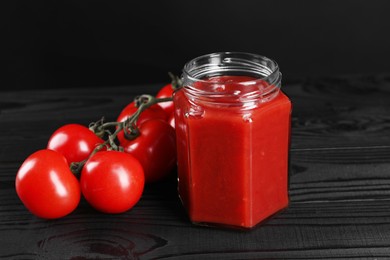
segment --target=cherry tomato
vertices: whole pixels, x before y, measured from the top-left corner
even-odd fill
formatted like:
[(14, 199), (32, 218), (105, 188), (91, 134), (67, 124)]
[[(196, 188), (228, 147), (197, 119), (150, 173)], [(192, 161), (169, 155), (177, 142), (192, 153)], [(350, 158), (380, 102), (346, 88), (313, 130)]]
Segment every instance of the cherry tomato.
[(102, 212), (109, 213), (122, 213), (132, 208), (140, 200), (144, 187), (144, 175), (142, 167), (138, 160), (131, 155), (123, 152), (113, 151), (101, 151), (90, 158), (83, 167), (80, 180), (82, 194), (92, 207)]
[[(168, 116), (164, 110), (159, 106), (157, 105), (153, 105), (142, 112), (138, 119), (136, 123), (137, 126), (141, 125), (144, 122), (151, 119), (160, 119), (165, 121), (168, 120)], [(129, 116), (131, 116), (137, 111), (138, 107), (135, 106), (135, 102), (132, 102), (124, 108), (121, 112), (116, 121), (118, 122), (122, 122), (126, 120)], [(120, 133), (118, 133), (117, 137), (120, 142), (124, 140), (125, 138), (122, 130)]]
[(166, 121), (158, 120), (149, 120), (142, 123), (139, 127), (140, 135), (135, 139), (130, 141), (125, 138), (121, 143), (121, 145), (127, 153), (134, 155), (139, 161), (143, 167), (145, 175), (145, 179), (147, 183), (158, 181), (168, 176), (174, 168), (176, 164), (176, 148), (175, 131)]
[(75, 176), (71, 173), (65, 157), (61, 154), (52, 150), (44, 149), (31, 154), (23, 163), (17, 172), (15, 184), (17, 194), (27, 209), (36, 216), (47, 219), (54, 219), (62, 217), (69, 214), (76, 208), (79, 203), (81, 194), (79, 183)]
[(64, 155), (69, 165), (73, 162), (79, 162), (87, 159), (92, 152), (98, 145), (103, 143), (104, 141), (96, 135), (90, 130), (86, 127), (82, 125), (76, 124), (68, 124), (61, 127), (54, 132), (51, 136), (48, 142), (47, 149), (53, 150), (58, 152)]
[[(172, 97), (174, 90), (172, 86), (172, 84), (168, 84), (166, 85), (160, 89), (156, 95), (157, 98), (161, 98)], [(166, 102), (162, 102), (158, 103), (159, 106), (165, 110), (168, 115), (170, 115), (172, 114), (174, 110), (174, 106), (173, 101), (168, 101)]]

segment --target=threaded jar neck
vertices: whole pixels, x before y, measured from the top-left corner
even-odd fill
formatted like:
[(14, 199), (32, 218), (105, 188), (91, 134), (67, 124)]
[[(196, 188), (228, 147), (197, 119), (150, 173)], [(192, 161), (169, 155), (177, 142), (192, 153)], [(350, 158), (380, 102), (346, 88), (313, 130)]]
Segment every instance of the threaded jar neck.
[[(205, 101), (217, 103), (237, 103), (258, 101), (265, 102), (274, 98), (278, 93), (281, 86), (281, 74), (278, 66), (276, 62), (264, 56), (249, 53), (235, 52), (221, 52), (204, 55), (196, 58), (188, 62), (184, 67), (182, 77), (183, 85), (184, 89), (188, 95)], [(211, 80), (214, 78), (223, 76), (244, 76), (246, 80), (238, 82), (224, 82)]]

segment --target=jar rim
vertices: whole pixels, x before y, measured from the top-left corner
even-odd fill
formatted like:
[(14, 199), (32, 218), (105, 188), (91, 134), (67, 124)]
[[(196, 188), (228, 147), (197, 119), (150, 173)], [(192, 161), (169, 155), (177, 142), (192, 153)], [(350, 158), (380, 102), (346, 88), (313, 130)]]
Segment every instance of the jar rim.
[[(202, 55), (187, 62), (183, 69), (182, 79), (183, 87), (189, 95), (203, 99), (212, 99), (214, 103), (222, 102), (225, 103), (229, 100), (234, 103), (238, 101), (243, 102), (258, 100), (264, 102), (273, 99), (277, 94), (281, 86), (281, 75), (278, 64), (274, 61), (264, 56), (245, 52), (217, 52), (209, 54)], [(245, 87), (252, 85), (259, 87), (255, 89), (248, 89), (248, 91), (235, 91), (231, 92), (222, 90), (216, 92), (214, 87), (219, 83), (210, 81), (210, 77), (223, 75), (230, 76), (234, 75), (250, 76), (254, 79), (244, 80), (233, 84)], [(210, 86), (210, 88), (205, 88), (201, 89), (196, 86)]]
[[(215, 58), (226, 56), (223, 60), (228, 61), (230, 56), (239, 56), (247, 58), (247, 62), (253, 66), (258, 65), (248, 59), (250, 58), (269, 63), (269, 65), (272, 65), (272, 69), (270, 66), (265, 67), (268, 69), (268, 75), (261, 75), (259, 72), (260, 77), (256, 77), (255, 79), (241, 82), (239, 83), (245, 84), (249, 84), (250, 82), (265, 81), (268, 79), (272, 78), (274, 74), (279, 74), (279, 66), (277, 62), (265, 56), (248, 52), (237, 52), (234, 51), (230, 52), (216, 52), (202, 55), (195, 58), (186, 63), (183, 68), (183, 73), (189, 80), (199, 82), (208, 83), (208, 80), (201, 74), (197, 74), (191, 73), (190, 68), (195, 65), (199, 61), (205, 59), (211, 59), (218, 60)], [(274, 82), (268, 82), (272, 84)]]

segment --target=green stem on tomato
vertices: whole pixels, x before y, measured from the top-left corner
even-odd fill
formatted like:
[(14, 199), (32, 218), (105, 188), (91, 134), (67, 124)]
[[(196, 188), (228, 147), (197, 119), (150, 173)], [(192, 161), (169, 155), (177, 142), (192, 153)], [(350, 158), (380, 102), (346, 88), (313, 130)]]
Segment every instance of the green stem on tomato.
[(119, 132), (123, 131), (126, 139), (132, 140), (136, 138), (140, 134), (139, 130), (136, 125), (137, 120), (143, 111), (152, 106), (158, 103), (163, 102), (172, 101), (172, 97), (164, 98), (157, 98), (151, 95), (144, 94), (136, 98), (135, 102), (139, 104), (138, 108), (134, 114), (128, 117), (125, 121), (121, 122), (108, 122), (104, 123), (104, 117), (90, 125), (89, 128), (92, 131), (97, 135), (102, 138), (109, 128), (115, 127), (116, 129), (114, 133), (108, 134), (108, 138), (102, 143), (97, 146), (91, 153), (88, 158), (82, 161), (78, 162), (72, 162), (70, 166), (70, 170), (75, 176), (79, 178), (83, 167), (89, 158), (105, 147), (109, 147), (109, 150), (123, 151), (123, 148), (115, 143), (115, 139)]
[(143, 111), (144, 111), (148, 108), (158, 103), (172, 101), (173, 99), (172, 97), (162, 98), (157, 98), (151, 95), (144, 94), (144, 95), (139, 96), (135, 99), (135, 103), (139, 106), (137, 110), (133, 115), (129, 117), (124, 121), (123, 122), (123, 126), (125, 138), (132, 140), (136, 138), (140, 133), (137, 126), (136, 127), (136, 123)]
[(90, 158), (99, 151), (108, 145), (109, 141), (109, 139), (107, 140), (101, 144), (98, 145), (85, 160), (78, 162), (72, 162), (70, 165), (70, 169), (73, 174), (78, 178), (79, 178), (83, 167), (88, 160)]
[(171, 80), (172, 89), (175, 90), (179, 89), (182, 85), (182, 80), (177, 76), (170, 72), (168, 72), (169, 76), (170, 76)]
[(105, 129), (100, 126), (103, 125), (104, 121), (104, 117), (103, 117), (97, 121), (92, 123), (89, 125), (89, 129), (97, 135), (98, 137), (103, 138), (105, 133)]

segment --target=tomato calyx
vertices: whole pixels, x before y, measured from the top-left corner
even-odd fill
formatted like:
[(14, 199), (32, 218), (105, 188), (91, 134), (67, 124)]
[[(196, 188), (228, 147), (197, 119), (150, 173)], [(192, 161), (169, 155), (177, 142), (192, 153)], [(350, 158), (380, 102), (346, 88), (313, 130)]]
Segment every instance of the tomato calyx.
[[(130, 116), (123, 122), (104, 122), (104, 117), (97, 121), (90, 124), (89, 129), (97, 135), (101, 137), (108, 135), (107, 139), (101, 144), (96, 147), (92, 152), (88, 158), (82, 161), (78, 162), (72, 162), (70, 165), (70, 170), (75, 176), (79, 178), (83, 167), (89, 158), (90, 158), (105, 147), (106, 147), (109, 152), (110, 150), (123, 152), (123, 147), (116, 144), (115, 140), (118, 134), (123, 131), (125, 138), (129, 140), (133, 140), (137, 138), (140, 134), (140, 132), (136, 124), (136, 123), (142, 112), (152, 106), (157, 104), (161, 102), (165, 102), (172, 101), (173, 97), (161, 98), (157, 98), (151, 95), (145, 94), (135, 97), (134, 101), (137, 107), (136, 112)], [(112, 133), (110, 129), (114, 128), (116, 130)]]
[[(89, 157), (79, 162), (72, 162), (70, 165), (70, 170), (79, 180), (81, 172), (85, 164), (88, 160), (90, 158), (99, 151), (108, 146), (109, 140), (106, 140), (105, 142), (97, 146), (92, 152), (89, 156)], [(106, 149), (109, 150), (113, 150), (110, 148)], [(118, 148), (119, 150), (119, 147)]]
[(107, 134), (110, 135), (111, 133), (107, 128), (103, 128), (101, 127), (104, 123), (105, 118), (103, 116), (102, 118), (95, 122), (90, 123), (89, 127), (88, 128), (96, 135), (101, 138), (105, 138), (103, 137)]
[(118, 133), (122, 130), (123, 130), (125, 138), (129, 140), (132, 140), (138, 137), (140, 134), (139, 130), (136, 124), (136, 123), (142, 112), (152, 106), (162, 102), (172, 101), (172, 97), (162, 98), (157, 98), (151, 95), (146, 94), (142, 94), (144, 95), (137, 96), (134, 101), (136, 105), (138, 108), (134, 114), (126, 119), (125, 121), (119, 123), (116, 133)]
[(168, 72), (168, 74), (171, 79), (171, 84), (172, 88), (174, 91), (182, 87), (182, 81), (179, 76), (172, 74), (174, 73)]

